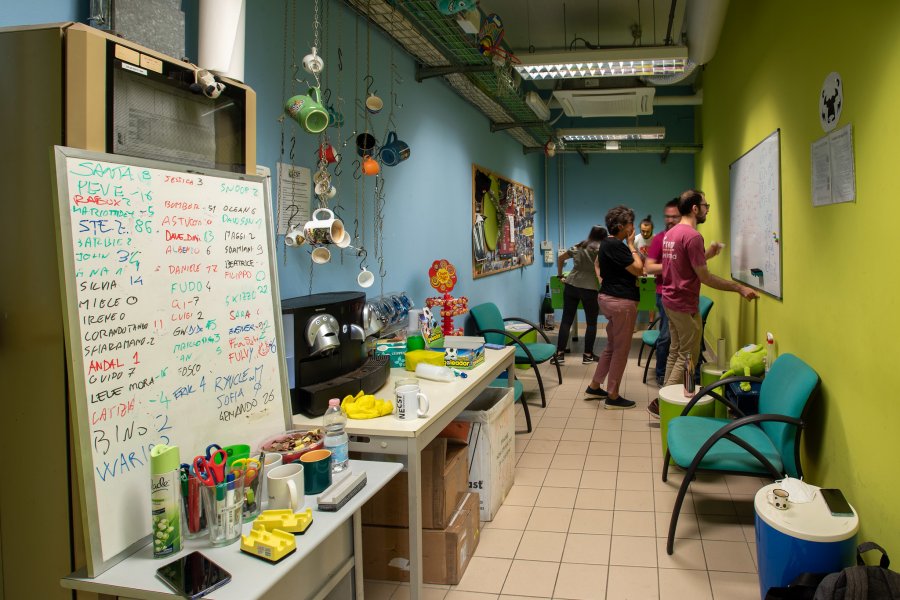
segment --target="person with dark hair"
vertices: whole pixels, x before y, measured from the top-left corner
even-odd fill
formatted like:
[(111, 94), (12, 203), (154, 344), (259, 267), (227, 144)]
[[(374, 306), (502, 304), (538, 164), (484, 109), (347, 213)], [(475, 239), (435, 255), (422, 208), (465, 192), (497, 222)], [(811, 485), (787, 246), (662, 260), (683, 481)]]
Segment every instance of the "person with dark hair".
[[(678, 209), (679, 198), (675, 197), (664, 205), (664, 231), (654, 236), (648, 249), (647, 258), (645, 262), (645, 272), (656, 276), (656, 304), (659, 316), (658, 329), (659, 333), (655, 347), (656, 365), (655, 372), (658, 385), (662, 386), (664, 382), (666, 366), (669, 350), (670, 340), (668, 319), (662, 305), (662, 283), (661, 279), (662, 265), (662, 243), (666, 232), (679, 222), (680, 216)], [(658, 417), (658, 399), (654, 399), (648, 408), (651, 414)]]
[[(605, 399), (605, 409), (626, 409), (635, 407), (635, 402), (620, 396), (619, 389), (630, 349), (633, 329), (636, 320), (639, 297), (637, 278), (643, 271), (643, 263), (640, 253), (634, 248), (634, 212), (626, 206), (616, 206), (608, 211), (605, 222), (610, 235), (600, 243), (598, 262), (602, 280), (598, 299), (601, 310), (608, 321), (606, 330), (608, 341), (601, 355), (592, 379), (585, 392), (589, 397)], [(608, 391), (601, 387), (605, 379), (607, 383)]]
[[(598, 360), (593, 351), (596, 335), (599, 310), (597, 295), (599, 284), (599, 268), (597, 262), (598, 251), (601, 243), (608, 235), (607, 230), (600, 226), (593, 226), (587, 238), (560, 254), (557, 261), (559, 280), (564, 282), (563, 305), (563, 313), (557, 343), (557, 352), (551, 360), (552, 364), (564, 364), (569, 333), (577, 312), (579, 302), (583, 305), (586, 325), (582, 363), (589, 364)], [(570, 258), (574, 259), (573, 268), (565, 278), (562, 276), (564, 263)]]
[(640, 223), (640, 231), (635, 235), (634, 239), (635, 247), (641, 253), (642, 258), (647, 256), (647, 253), (653, 237), (654, 226), (652, 221), (652, 217), (648, 214)]
[(715, 256), (721, 251), (722, 243), (712, 243), (709, 251), (705, 251), (703, 237), (697, 230), (697, 226), (705, 222), (710, 209), (704, 193), (700, 190), (688, 189), (680, 195), (678, 206), (681, 221), (664, 234), (662, 254), (662, 278), (663, 282), (662, 303), (668, 318), (671, 339), (664, 384), (671, 385), (682, 381), (685, 365), (689, 360), (696, 364), (701, 346), (702, 323), (699, 311), (699, 295), (701, 283), (720, 290), (736, 292), (749, 301), (758, 297), (753, 289), (735, 282), (725, 280), (710, 273), (706, 265), (707, 255)]

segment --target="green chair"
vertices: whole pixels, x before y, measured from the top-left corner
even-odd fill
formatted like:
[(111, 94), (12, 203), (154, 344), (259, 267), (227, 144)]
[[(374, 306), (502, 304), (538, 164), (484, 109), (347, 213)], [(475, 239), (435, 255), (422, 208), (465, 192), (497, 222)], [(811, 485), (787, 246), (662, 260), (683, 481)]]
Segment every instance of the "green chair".
[[(741, 381), (762, 381), (755, 377), (729, 377), (702, 388), (685, 407), (681, 416), (675, 418), (669, 423), (667, 437), (668, 447), (663, 465), (662, 480), (666, 482), (670, 458), (686, 471), (675, 501), (668, 534), (667, 553), (672, 554), (678, 518), (688, 486), (699, 470), (758, 477), (781, 478), (785, 473), (795, 478), (803, 476), (800, 461), (800, 437), (805, 424), (803, 419), (808, 403), (819, 382), (818, 374), (799, 358), (791, 354), (783, 354), (774, 361), (760, 388), (759, 414), (745, 416), (734, 403), (714, 391), (718, 387)], [(739, 418), (735, 420), (706, 417), (686, 416), (700, 398), (708, 394), (728, 406)]]
[[(647, 330), (642, 333), (642, 343), (639, 351), (638, 366), (640, 366), (641, 357), (645, 346), (650, 348), (644, 370), (643, 377), (643, 383), (646, 384), (650, 362), (655, 351), (659, 333), (658, 329), (652, 329), (658, 324), (659, 318), (652, 322)], [(710, 312), (714, 304), (713, 300), (708, 297), (701, 295), (699, 299), (699, 309), (702, 321), (701, 342), (701, 348), (700, 357), (696, 364), (698, 368), (705, 360), (703, 356), (705, 348), (705, 326)]]
[[(470, 314), (474, 321), (479, 334), (483, 336), (486, 342), (503, 345), (510, 341), (516, 345), (515, 354), (515, 364), (530, 365), (535, 373), (541, 396), (541, 406), (546, 408), (546, 400), (543, 382), (538, 365), (547, 361), (554, 355), (556, 348), (550, 341), (547, 335), (533, 323), (524, 319), (515, 317), (503, 318), (497, 306), (492, 303), (484, 303), (470, 309)], [(542, 336), (545, 342), (531, 343), (522, 342), (519, 338), (506, 332), (505, 327), (505, 322), (520, 322), (528, 325)], [(561, 368), (557, 363), (556, 367), (559, 383), (562, 384)], [(527, 412), (526, 404), (523, 399), (523, 406)]]

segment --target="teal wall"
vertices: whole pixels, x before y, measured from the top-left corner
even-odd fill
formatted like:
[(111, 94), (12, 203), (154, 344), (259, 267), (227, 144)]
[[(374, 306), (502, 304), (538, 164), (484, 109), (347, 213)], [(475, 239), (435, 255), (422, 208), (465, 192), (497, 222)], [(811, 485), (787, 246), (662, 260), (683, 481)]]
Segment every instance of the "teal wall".
[(8, 2), (4, 1), (0, 13), (0, 27), (38, 24), (55, 22), (76, 21), (87, 21), (89, 3), (85, 0), (29, 0), (25, 2), (16, 2), (14, 6), (12, 0)]

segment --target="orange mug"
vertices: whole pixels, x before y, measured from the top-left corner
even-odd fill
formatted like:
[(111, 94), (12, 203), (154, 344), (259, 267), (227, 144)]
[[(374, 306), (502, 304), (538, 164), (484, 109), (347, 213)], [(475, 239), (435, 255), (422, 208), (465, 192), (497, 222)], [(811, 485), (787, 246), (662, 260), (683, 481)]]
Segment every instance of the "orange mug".
[(364, 174), (369, 176), (376, 175), (380, 172), (380, 166), (376, 160), (369, 156), (366, 156), (362, 162), (361, 169)]

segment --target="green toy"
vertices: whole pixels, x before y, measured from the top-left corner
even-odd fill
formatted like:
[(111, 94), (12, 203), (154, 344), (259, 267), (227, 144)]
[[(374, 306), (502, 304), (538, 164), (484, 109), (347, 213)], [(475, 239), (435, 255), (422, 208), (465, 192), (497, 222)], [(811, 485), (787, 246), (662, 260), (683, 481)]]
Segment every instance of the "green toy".
[[(736, 375), (755, 376), (763, 374), (765, 370), (766, 349), (765, 346), (756, 344), (749, 344), (736, 352), (732, 357), (729, 364), (730, 370), (723, 373), (722, 379)], [(751, 390), (751, 386), (749, 382), (742, 382), (740, 385), (741, 389), (746, 392)]]

